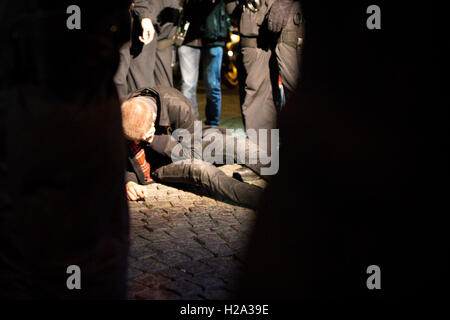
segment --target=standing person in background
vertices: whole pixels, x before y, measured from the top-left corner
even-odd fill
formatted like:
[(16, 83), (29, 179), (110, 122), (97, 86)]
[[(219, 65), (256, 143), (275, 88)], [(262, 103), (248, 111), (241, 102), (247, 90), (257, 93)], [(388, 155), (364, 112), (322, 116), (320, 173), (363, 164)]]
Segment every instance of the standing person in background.
[(221, 68), (222, 64), (223, 48), (225, 44), (225, 40), (230, 28), (230, 21), (226, 12), (225, 4), (223, 0), (206, 1), (204, 5), (207, 13), (206, 20), (201, 29), (203, 49), (202, 48), (203, 60), (203, 75), (206, 91), (206, 105), (205, 110), (206, 120), (205, 124), (211, 126), (217, 126), (220, 124), (221, 102)]
[(173, 41), (179, 17), (179, 0), (163, 0), (158, 3), (161, 5), (157, 18), (157, 26), (156, 30), (157, 36), (157, 47), (154, 72), (155, 84), (158, 85), (173, 87), (173, 71), (172, 64), (174, 57), (174, 48)]
[(152, 41), (155, 36), (155, 30), (153, 24), (156, 20), (157, 8), (160, 2), (152, 0), (137, 0), (131, 3), (130, 10), (132, 28), (131, 33), (131, 39), (120, 48), (120, 63), (118, 68), (114, 77), (114, 82), (116, 86), (119, 98), (122, 102), (126, 98), (129, 93), (139, 88), (147, 86), (153, 86), (155, 82), (154, 75), (156, 48), (156, 41)]
[(178, 49), (178, 54), (181, 74), (182, 78), (181, 91), (191, 102), (197, 119), (199, 119), (197, 98), (196, 95), (198, 79), (199, 67), (201, 51), (201, 44), (200, 26), (202, 21), (199, 15), (201, 8), (201, 0), (180, 0), (180, 5), (183, 11), (183, 23), (189, 22), (189, 27), (184, 42)]
[[(277, 111), (273, 97), (273, 89), (270, 72), (271, 56), (270, 44), (267, 29), (263, 27), (263, 23), (268, 12), (274, 0), (260, 1), (245, 1), (227, 0), (227, 11), (230, 16), (233, 23), (237, 25), (239, 29), (240, 39), (240, 53), (238, 57), (240, 98), (241, 108), (245, 129), (273, 129), (277, 128)], [(270, 152), (270, 134), (267, 151)]]
[(183, 3), (184, 15), (184, 19), (190, 22), (189, 29), (184, 44), (178, 49), (182, 79), (182, 86), (181, 90), (186, 97), (192, 102), (197, 119), (198, 117), (198, 105), (196, 99), (196, 90), (197, 86), (200, 55), (203, 55), (203, 75), (206, 91), (206, 119), (205, 124), (211, 126), (218, 126), (220, 122), (221, 100), (221, 85), (220, 83), (223, 48), (230, 26), (230, 22), (225, 9), (225, 3), (221, 0), (217, 1), (213, 0), (185, 0)]

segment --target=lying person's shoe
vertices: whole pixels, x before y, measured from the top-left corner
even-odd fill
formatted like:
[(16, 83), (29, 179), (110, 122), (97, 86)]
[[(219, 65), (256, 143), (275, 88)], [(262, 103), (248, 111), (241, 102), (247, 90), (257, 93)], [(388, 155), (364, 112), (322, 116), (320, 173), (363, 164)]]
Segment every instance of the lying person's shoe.
[(261, 178), (258, 175), (248, 168), (244, 167), (238, 169), (233, 172), (233, 178), (234, 178), (242, 182), (247, 182), (256, 180)]

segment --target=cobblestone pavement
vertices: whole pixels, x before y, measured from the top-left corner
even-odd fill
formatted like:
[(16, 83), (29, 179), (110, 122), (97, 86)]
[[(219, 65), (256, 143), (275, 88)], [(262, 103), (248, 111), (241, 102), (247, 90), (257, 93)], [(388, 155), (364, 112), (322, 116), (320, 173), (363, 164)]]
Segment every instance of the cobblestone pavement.
[[(130, 238), (131, 242), (128, 277), (129, 291), (129, 299), (227, 299), (234, 291), (237, 278), (245, 256), (246, 247), (256, 215), (253, 210), (208, 197), (205, 192), (195, 187), (187, 187), (180, 189), (165, 185), (154, 183), (147, 186), (145, 201), (129, 202), (130, 214)], [(221, 168), (228, 176), (240, 165), (226, 165)], [(250, 182), (264, 187), (264, 181), (257, 180)]]

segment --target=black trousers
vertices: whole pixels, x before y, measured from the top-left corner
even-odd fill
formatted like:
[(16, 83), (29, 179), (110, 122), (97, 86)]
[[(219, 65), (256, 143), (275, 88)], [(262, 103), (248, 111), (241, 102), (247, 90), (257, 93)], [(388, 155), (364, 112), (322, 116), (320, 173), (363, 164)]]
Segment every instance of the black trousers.
[(182, 159), (166, 165), (161, 166), (152, 173), (152, 177), (164, 183), (179, 183), (200, 186), (209, 192), (212, 196), (219, 196), (245, 206), (253, 208), (257, 207), (264, 190), (257, 186), (242, 182), (228, 176), (221, 170), (215, 166), (215, 164), (230, 163), (239, 163), (246, 166), (259, 175), (261, 175), (262, 164), (260, 160), (263, 155), (256, 144), (244, 137), (232, 136), (223, 132), (223, 130), (207, 130), (203, 132), (202, 141), (202, 153), (192, 145), (187, 152), (193, 157), (187, 161)]
[(246, 130), (251, 129), (270, 129), (277, 128), (277, 112), (274, 101), (270, 69), (271, 51), (258, 48), (246, 47), (242, 47), (238, 57), (240, 93), (241, 110)]
[[(275, 62), (271, 51), (260, 48), (246, 47), (242, 47), (238, 58), (238, 68), (241, 111), (245, 128), (248, 133), (250, 129), (256, 130), (265, 129), (269, 130), (278, 128), (278, 112), (275, 101), (275, 93), (274, 89), (276, 85), (273, 74)], [(270, 154), (272, 144), (271, 131), (269, 131), (266, 148)]]
[(180, 183), (190, 185), (197, 185), (209, 191), (212, 196), (219, 196), (228, 199), (236, 203), (252, 208), (256, 207), (263, 193), (263, 189), (257, 186), (241, 182), (227, 175), (213, 164), (204, 161), (188, 164), (180, 161), (158, 168), (153, 174), (156, 179), (165, 183)]
[(295, 48), (285, 43), (281, 43), (276, 44), (275, 52), (278, 66), (278, 70), (281, 77), (282, 82), (285, 92), (286, 100), (290, 101), (294, 94), (298, 84), (300, 69), (300, 57), (301, 51), (300, 47)]

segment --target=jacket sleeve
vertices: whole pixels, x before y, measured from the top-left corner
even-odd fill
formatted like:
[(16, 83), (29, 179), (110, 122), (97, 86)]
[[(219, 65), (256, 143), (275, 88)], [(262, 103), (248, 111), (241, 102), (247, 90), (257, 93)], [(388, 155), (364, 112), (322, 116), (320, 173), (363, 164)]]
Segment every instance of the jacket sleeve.
[[(148, 145), (152, 150), (162, 155), (172, 158), (172, 151), (177, 146), (182, 147), (184, 150), (183, 154), (190, 157), (188, 150), (190, 149), (190, 143), (194, 129), (195, 116), (191, 102), (182, 93), (175, 89), (171, 88), (156, 87), (162, 91), (160, 91), (161, 107), (160, 119), (158, 123), (160, 127), (167, 127), (174, 131), (170, 134), (166, 134), (167, 130), (159, 134), (155, 135), (153, 141)], [(184, 129), (182, 133), (178, 131), (179, 135), (177, 135), (177, 129)], [(189, 137), (185, 140), (186, 131), (189, 133)], [(178, 141), (182, 137), (186, 142), (186, 143)]]
[(127, 182), (132, 182), (139, 183), (136, 174), (132, 171), (128, 171), (131, 169), (127, 169), (125, 172), (125, 184), (129, 183)]
[(145, 150), (141, 145), (128, 142), (128, 154), (127, 169), (125, 173), (125, 182), (131, 181), (136, 182), (140, 184), (147, 184), (151, 182), (150, 171), (150, 164), (147, 160)]
[(173, 90), (171, 93), (165, 96), (167, 103), (170, 107), (169, 114), (170, 121), (170, 125), (173, 130), (178, 129), (184, 129), (188, 130), (192, 134), (194, 130), (195, 119), (196, 120), (192, 104), (188, 98), (184, 96), (181, 92)]
[(134, 14), (141, 20), (145, 18), (150, 18), (150, 9), (149, 2), (145, 0), (135, 0), (131, 3), (133, 3), (132, 7), (131, 7)]
[(236, 9), (239, 9), (239, 1), (237, 0), (225, 0), (226, 10), (228, 15), (232, 15)]
[(173, 149), (179, 142), (172, 137), (171, 135), (163, 134), (161, 135), (155, 135), (153, 141), (149, 145), (152, 150), (160, 154), (171, 158)]
[(227, 13), (230, 19), (231, 24), (234, 26), (239, 26), (240, 17), (242, 13), (242, 5), (239, 1), (235, 0), (225, 0), (226, 10)]
[(158, 12), (159, 14), (160, 8), (160, 2), (163, 0), (135, 0), (133, 1), (134, 5), (132, 8), (133, 11), (139, 18), (141, 20), (145, 18), (150, 18), (154, 24), (155, 23), (156, 23)]

